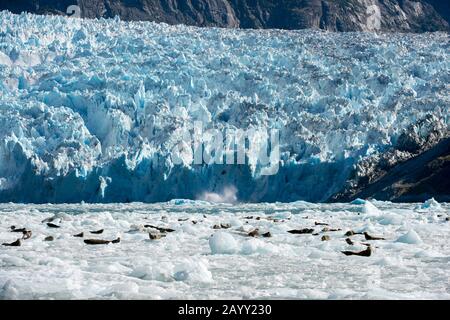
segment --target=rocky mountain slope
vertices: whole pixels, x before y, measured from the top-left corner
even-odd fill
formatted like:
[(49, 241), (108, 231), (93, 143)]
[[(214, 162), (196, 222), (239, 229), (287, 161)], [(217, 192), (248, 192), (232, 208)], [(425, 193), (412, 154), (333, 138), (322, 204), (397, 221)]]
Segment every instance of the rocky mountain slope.
[(206, 26), (252, 28), (271, 28), (292, 29), (319, 28), (332, 31), (363, 31), (377, 29), (384, 31), (416, 32), (439, 31), (449, 31), (450, 11), (449, 1), (431, 0), (343, 0), (336, 1), (326, 0), (77, 0), (64, 0), (60, 1), (50, 0), (0, 0), (0, 10), (5, 9), (18, 13), (25, 11), (40, 14), (67, 14), (67, 8), (72, 5), (78, 5), (80, 9), (79, 16), (87, 18), (112, 17), (118, 15), (124, 20), (140, 20), (200, 26)]
[(443, 123), (441, 119), (429, 115), (409, 126), (399, 137), (395, 145), (389, 148), (385, 152), (367, 157), (356, 165), (351, 177), (343, 189), (331, 198), (335, 201), (347, 201), (358, 197), (362, 198), (373, 197), (380, 200), (413, 201), (423, 201), (437, 195), (441, 201), (450, 201), (450, 150), (449, 129)]

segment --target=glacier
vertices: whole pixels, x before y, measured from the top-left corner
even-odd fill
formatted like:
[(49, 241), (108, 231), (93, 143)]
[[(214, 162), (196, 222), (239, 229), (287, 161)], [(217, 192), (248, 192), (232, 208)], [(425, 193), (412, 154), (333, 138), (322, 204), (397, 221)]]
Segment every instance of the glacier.
[[(236, 190), (236, 200), (245, 202), (304, 201), (325, 202), (344, 188), (361, 163), (380, 156), (392, 148), (408, 128), (418, 128), (416, 134), (426, 139), (433, 128), (440, 128), (440, 139), (449, 138), (450, 75), (449, 42), (448, 33), (405, 34), (335, 33), (312, 30), (292, 31), (270, 30), (237, 30), (175, 26), (146, 22), (124, 22), (117, 19), (88, 20), (27, 14), (15, 15), (4, 11), (0, 13), (0, 201), (35, 203), (118, 202), (160, 202), (175, 199), (200, 199), (205, 194), (220, 194), (231, 188)], [(279, 130), (281, 158), (278, 174), (263, 176), (258, 165), (193, 165), (189, 163), (174, 164), (172, 151), (179, 138), (179, 131), (194, 122), (201, 122), (205, 128)], [(414, 126), (421, 121), (431, 121), (432, 126)]]

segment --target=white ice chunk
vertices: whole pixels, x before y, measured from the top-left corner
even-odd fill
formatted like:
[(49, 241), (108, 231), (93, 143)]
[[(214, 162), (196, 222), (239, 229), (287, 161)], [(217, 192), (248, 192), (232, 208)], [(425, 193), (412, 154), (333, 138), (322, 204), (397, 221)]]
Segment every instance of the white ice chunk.
[(174, 271), (174, 279), (177, 281), (200, 282), (208, 283), (213, 281), (212, 273), (208, 269), (208, 262), (204, 259), (197, 260), (186, 260), (182, 263), (175, 266)]
[(239, 248), (238, 247), (238, 243), (231, 234), (221, 231), (217, 231), (219, 232), (214, 233), (209, 240), (209, 244), (211, 251), (212, 254), (233, 254), (237, 252)]
[(366, 202), (365, 200), (358, 198), (350, 202), (351, 204), (360, 205), (365, 204)]
[(399, 237), (396, 241), (397, 242), (409, 244), (421, 244), (422, 242), (422, 241), (418, 234), (412, 229), (405, 234)]
[(433, 198), (430, 199), (424, 202), (421, 206), (422, 209), (437, 209), (437, 210), (441, 209), (441, 205)]
[(0, 65), (9, 66), (13, 65), (12, 64), (11, 59), (4, 53), (0, 51)]
[(366, 200), (361, 208), (361, 212), (368, 215), (379, 215), (381, 212), (378, 208), (369, 201)]

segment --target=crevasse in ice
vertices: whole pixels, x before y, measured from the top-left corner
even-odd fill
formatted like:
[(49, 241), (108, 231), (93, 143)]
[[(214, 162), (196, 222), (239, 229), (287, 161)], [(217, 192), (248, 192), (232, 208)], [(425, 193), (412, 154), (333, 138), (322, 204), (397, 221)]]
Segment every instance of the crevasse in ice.
[[(381, 152), (393, 144), (404, 128), (431, 113), (448, 125), (449, 41), (446, 33), (414, 35), (410, 34), (329, 33), (319, 31), (237, 30), (175, 26), (145, 22), (122, 22), (118, 20), (85, 20), (0, 12), (0, 200), (33, 202), (124, 201), (164, 201), (177, 198), (195, 199), (206, 192), (218, 192), (227, 188), (236, 188), (238, 201), (324, 201), (342, 188), (357, 161), (372, 154)], [(281, 159), (277, 175), (264, 176), (254, 167), (247, 165), (215, 165), (175, 164), (171, 153), (179, 138), (179, 129), (198, 121), (206, 128), (280, 129)]]

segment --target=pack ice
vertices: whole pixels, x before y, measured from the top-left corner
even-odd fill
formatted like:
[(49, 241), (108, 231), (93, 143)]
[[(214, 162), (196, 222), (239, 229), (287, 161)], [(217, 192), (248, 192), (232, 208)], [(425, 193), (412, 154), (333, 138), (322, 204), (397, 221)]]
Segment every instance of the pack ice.
[[(238, 201), (325, 201), (342, 189), (360, 161), (381, 153), (395, 145), (402, 132), (422, 119), (433, 119), (441, 130), (448, 133), (449, 107), (449, 50), (448, 33), (414, 34), (331, 33), (309, 30), (300, 31), (203, 29), (146, 22), (122, 22), (118, 20), (85, 20), (0, 12), (0, 201), (31, 202), (88, 202), (165, 201), (176, 198), (196, 199), (202, 194), (236, 188)], [(172, 151), (179, 138), (179, 131), (195, 122), (201, 122), (204, 128), (229, 129), (276, 129), (280, 130), (281, 158), (278, 174), (262, 176), (260, 165), (194, 165), (188, 161), (175, 165)], [(417, 132), (425, 137), (428, 132)]]

